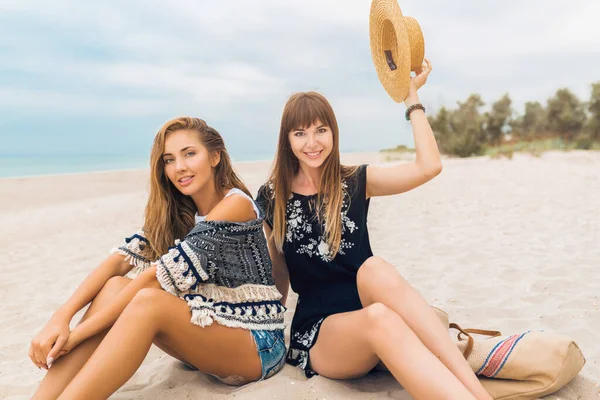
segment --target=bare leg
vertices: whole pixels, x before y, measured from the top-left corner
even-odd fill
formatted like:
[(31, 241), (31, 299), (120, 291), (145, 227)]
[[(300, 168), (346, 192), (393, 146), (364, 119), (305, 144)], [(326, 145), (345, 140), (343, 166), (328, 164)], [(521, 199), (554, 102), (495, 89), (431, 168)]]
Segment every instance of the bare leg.
[(237, 376), (247, 382), (259, 379), (261, 372), (261, 365), (255, 344), (248, 330), (224, 327), (216, 323), (204, 328), (190, 324), (190, 311), (185, 301), (159, 289), (144, 288), (140, 291), (130, 303), (85, 365), (62, 393), (59, 399), (106, 399), (127, 381), (133, 375), (144, 359), (155, 337), (200, 370), (222, 377)]
[(156, 276), (156, 267), (152, 266), (141, 273), (122, 290), (111, 303), (80, 324), (77, 328), (72, 331), (68, 341), (72, 341), (76, 346), (76, 343), (81, 342), (111, 327), (116, 321), (129, 303), (139, 291), (145, 288), (161, 288)]
[[(483, 387), (432, 309), (425, 300), (396, 270), (392, 265), (378, 257), (370, 257), (359, 269), (357, 279), (358, 290), (363, 306), (367, 306), (374, 303), (382, 303), (399, 315), (417, 336), (420, 341), (448, 368), (477, 399), (484, 400), (491, 400), (492, 398)], [(389, 367), (384, 359), (385, 364)]]
[[(84, 341), (69, 353), (63, 356), (59, 357), (45, 375), (40, 385), (33, 396), (31, 400), (43, 400), (56, 399), (75, 376), (81, 369), (98, 346), (108, 331), (108, 329)], [(79, 323), (96, 314), (100, 310), (111, 304), (124, 287), (125, 288), (132, 280), (121, 276), (117, 276), (108, 280), (102, 289), (94, 299)], [(182, 361), (187, 362), (171, 348), (157, 340), (155, 344), (169, 355)]]
[[(33, 396), (31, 400), (56, 399), (89, 358), (100, 343), (107, 331), (98, 334), (82, 343), (67, 355), (58, 358), (46, 374), (40, 385)], [(81, 320), (80, 323), (96, 313), (110, 303), (117, 295), (131, 280), (120, 276), (109, 279), (93, 301)]]
[(338, 314), (327, 317), (323, 323), (316, 343), (310, 352), (311, 367), (321, 375), (335, 379), (349, 379), (358, 377), (368, 373), (381, 359), (393, 375), (415, 399), (438, 400), (446, 400), (450, 397), (463, 400), (476, 400), (468, 390), (424, 345), (397, 313), (380, 303), (374, 303), (358, 311)]

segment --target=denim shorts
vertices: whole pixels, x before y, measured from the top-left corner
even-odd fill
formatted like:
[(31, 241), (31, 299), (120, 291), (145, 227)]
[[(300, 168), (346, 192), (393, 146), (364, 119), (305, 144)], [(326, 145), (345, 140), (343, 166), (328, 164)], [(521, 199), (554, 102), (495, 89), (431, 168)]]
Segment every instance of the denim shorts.
[[(257, 381), (264, 380), (272, 376), (282, 369), (285, 363), (286, 350), (284, 336), (284, 330), (250, 330), (251, 335), (256, 345), (261, 364), (261, 376)], [(207, 374), (228, 385), (245, 387), (253, 382), (246, 382), (240, 377), (235, 376), (221, 377), (210, 373)], [(198, 370), (197, 368), (184, 362), (184, 365), (191, 370)]]
[(286, 348), (284, 338), (284, 331), (280, 329), (281, 330), (251, 330), (251, 332), (257, 347), (258, 353), (261, 363), (262, 370), (260, 380), (266, 379), (272, 376), (283, 368), (285, 362)]

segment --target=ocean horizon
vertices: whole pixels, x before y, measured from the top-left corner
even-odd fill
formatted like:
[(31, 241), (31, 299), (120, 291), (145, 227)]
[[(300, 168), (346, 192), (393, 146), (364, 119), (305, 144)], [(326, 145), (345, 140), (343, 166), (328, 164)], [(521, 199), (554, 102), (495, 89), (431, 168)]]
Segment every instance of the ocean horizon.
[[(20, 155), (0, 155), (0, 178), (15, 178), (83, 173), (139, 169), (149, 168), (149, 154), (97, 154), (63, 155), (47, 155), (24, 156)], [(273, 154), (265, 153), (257, 154), (247, 153), (243, 155), (231, 155), (233, 162), (238, 162), (268, 160), (273, 158)]]

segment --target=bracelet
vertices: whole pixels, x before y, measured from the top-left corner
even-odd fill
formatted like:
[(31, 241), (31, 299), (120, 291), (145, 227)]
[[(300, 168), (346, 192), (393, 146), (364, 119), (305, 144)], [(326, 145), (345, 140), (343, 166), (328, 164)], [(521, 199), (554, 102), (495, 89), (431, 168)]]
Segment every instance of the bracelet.
[(414, 111), (418, 109), (422, 109), (424, 113), (426, 111), (424, 106), (420, 103), (416, 103), (408, 107), (405, 113), (405, 117), (408, 122), (410, 119), (410, 114)]

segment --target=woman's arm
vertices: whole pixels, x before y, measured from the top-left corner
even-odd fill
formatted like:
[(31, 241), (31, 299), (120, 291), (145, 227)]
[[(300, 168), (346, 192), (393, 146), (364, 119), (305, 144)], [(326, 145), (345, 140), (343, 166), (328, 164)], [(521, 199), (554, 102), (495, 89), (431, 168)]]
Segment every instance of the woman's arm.
[[(107, 329), (114, 324), (125, 308), (140, 290), (146, 288), (162, 288), (156, 276), (157, 266), (152, 266), (143, 272), (124, 288), (117, 297), (111, 304), (83, 322), (72, 331), (65, 349), (69, 351), (84, 340), (101, 332)], [(242, 222), (248, 221), (255, 218), (255, 214), (251, 203), (243, 197), (234, 195), (224, 199), (213, 208), (206, 218), (208, 220), (222, 220)]]
[(111, 255), (89, 274), (71, 296), (53, 315), (46, 325), (36, 336), (31, 342), (29, 355), (31, 359), (39, 368), (48, 368), (48, 358), (56, 358), (56, 354), (66, 342), (69, 335), (69, 324), (74, 315), (92, 300), (97, 295), (104, 285), (111, 277), (119, 275), (125, 275), (132, 267), (129, 263), (125, 261), (125, 256), (116, 253)]
[(71, 319), (77, 312), (94, 299), (104, 285), (111, 277), (118, 276), (124, 276), (132, 269), (132, 265), (124, 260), (126, 256), (116, 253), (110, 255), (110, 256), (88, 275), (88, 276), (76, 290), (67, 302), (57, 310), (56, 314), (63, 315)]
[[(391, 195), (408, 191), (417, 187), (432, 179), (440, 173), (442, 169), (441, 159), (435, 138), (426, 116), (422, 110), (418, 109), (411, 113), (410, 118), (415, 143), (416, 157), (414, 163), (403, 164), (392, 167), (367, 166), (367, 197)], [(408, 96), (404, 102), (407, 107), (413, 104), (419, 103), (418, 90), (426, 81), (431, 69), (431, 65), (427, 59), (426, 63), (417, 76), (411, 78), (411, 83)]]
[(114, 324), (124, 309), (140, 290), (144, 288), (160, 288), (156, 275), (156, 267), (152, 266), (140, 274), (120, 292), (112, 303), (75, 327), (69, 336), (67, 343), (63, 349), (69, 351), (83, 341), (107, 329)]
[(284, 254), (277, 250), (274, 239), (272, 236), (272, 231), (267, 223), (263, 223), (265, 234), (267, 238), (268, 248), (273, 267), (272, 274), (275, 281), (276, 288), (282, 295), (281, 303), (285, 306), (287, 299), (289, 288), (289, 274)]

